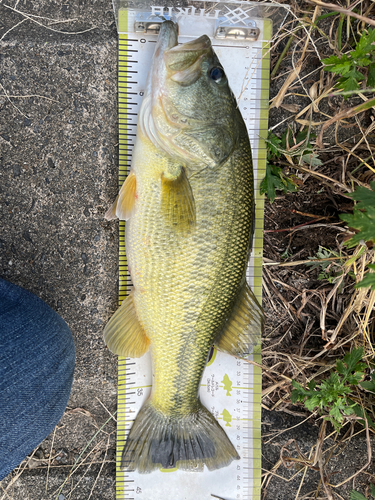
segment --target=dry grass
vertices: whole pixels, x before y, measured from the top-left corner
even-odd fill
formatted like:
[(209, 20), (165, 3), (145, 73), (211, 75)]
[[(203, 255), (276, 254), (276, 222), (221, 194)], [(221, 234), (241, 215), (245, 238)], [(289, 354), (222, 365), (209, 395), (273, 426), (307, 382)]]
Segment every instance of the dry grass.
[[(267, 497), (267, 487), (275, 475), (289, 481), (298, 476), (302, 479), (295, 499), (310, 498), (340, 499), (339, 489), (346, 483), (354, 484), (355, 478), (366, 470), (372, 460), (371, 437), (375, 432), (373, 427), (355, 425), (357, 417), (347, 416), (340, 435), (334, 432), (326, 420), (316, 413), (311, 415), (301, 404), (297, 406), (291, 403), (292, 379), (304, 385), (312, 380), (320, 381), (327, 378), (336, 365), (336, 361), (354, 348), (364, 347), (364, 360), (368, 365), (374, 358), (374, 314), (375, 290), (354, 287), (364, 276), (367, 264), (375, 262), (375, 252), (371, 244), (361, 245), (348, 251), (345, 244), (351, 233), (344, 223), (308, 213), (304, 204), (299, 213), (307, 217), (307, 222), (290, 227), (279, 229), (277, 223), (281, 209), (268, 205), (265, 218), (277, 228), (265, 231), (265, 243), (269, 242), (270, 252), (265, 251), (264, 266), (264, 302), (268, 318), (263, 347), (263, 408), (282, 411), (317, 421), (320, 426), (319, 438), (308, 454), (303, 454), (295, 441), (290, 440), (281, 449), (279, 461), (263, 475), (263, 496)], [(347, 202), (349, 213), (351, 208), (349, 195), (358, 185), (370, 188), (369, 183), (375, 179), (374, 136), (373, 108), (358, 113), (358, 103), (374, 99), (374, 93), (360, 91), (351, 99), (345, 100), (334, 87), (336, 81), (331, 73), (324, 72), (320, 63), (311, 65), (310, 57), (322, 59), (332, 54), (339, 55), (351, 50), (352, 36), (360, 37), (361, 31), (375, 24), (375, 3), (365, 0), (328, 4), (315, 0), (307, 2), (292, 2), (293, 15), (278, 35), (276, 48), (283, 38), (284, 49), (274, 49), (271, 85), (278, 85), (279, 78), (284, 82), (271, 101), (271, 108), (279, 108), (289, 112), (288, 116), (272, 127), (274, 132), (281, 132), (288, 126), (296, 132), (306, 130), (317, 135), (314, 151), (323, 159), (321, 166), (307, 165), (286, 154), (278, 166), (284, 166), (288, 174), (294, 173), (302, 191), (307, 180), (313, 177), (330, 196)], [(319, 227), (335, 235), (335, 251), (339, 256), (320, 260), (329, 265), (327, 274), (334, 270), (337, 278), (332, 281), (312, 279), (311, 259), (299, 259), (291, 249), (291, 241), (298, 231), (311, 231)], [(367, 442), (367, 457), (354, 475), (336, 485), (326, 474), (327, 466), (335, 451), (360, 433), (364, 434)], [(308, 469), (319, 472), (321, 480), (317, 490), (305, 496), (299, 496)], [(358, 388), (352, 398), (374, 418), (374, 395)], [(315, 24), (318, 17), (330, 11), (337, 11), (328, 21)], [(279, 473), (282, 467), (292, 468), (296, 473), (287, 479)], [(279, 257), (286, 244), (288, 256), (286, 260)], [(285, 431), (270, 433), (270, 441), (278, 436)], [(353, 136), (346, 139), (347, 130), (353, 130)], [(276, 249), (278, 236), (283, 249)], [(375, 478), (369, 474), (367, 480), (374, 483)], [(332, 439), (336, 440), (334, 446), (327, 445)]]

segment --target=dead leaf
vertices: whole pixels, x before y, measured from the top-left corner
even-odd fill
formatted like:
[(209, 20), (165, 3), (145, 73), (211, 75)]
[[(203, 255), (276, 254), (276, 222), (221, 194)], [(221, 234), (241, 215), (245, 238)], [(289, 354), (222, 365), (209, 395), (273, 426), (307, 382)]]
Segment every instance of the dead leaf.
[(298, 113), (300, 108), (300, 106), (296, 104), (281, 104), (280, 107), (292, 113)]
[(282, 103), (286, 93), (289, 87), (299, 75), (300, 71), (301, 71), (303, 62), (302, 59), (297, 63), (296, 67), (291, 71), (291, 72), (284, 83), (282, 87), (275, 98), (270, 106), (270, 110), (271, 109), (275, 107), (278, 108), (280, 107)]

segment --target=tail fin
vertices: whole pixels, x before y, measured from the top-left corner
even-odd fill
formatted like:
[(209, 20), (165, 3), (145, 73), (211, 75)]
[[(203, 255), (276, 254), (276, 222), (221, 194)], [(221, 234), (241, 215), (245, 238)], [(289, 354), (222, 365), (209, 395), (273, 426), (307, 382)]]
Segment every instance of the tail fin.
[(204, 463), (210, 471), (229, 465), (232, 461), (240, 458), (233, 445), (220, 425), (208, 410), (199, 402), (198, 410), (182, 418), (167, 416), (155, 409), (151, 402), (147, 402), (140, 410), (131, 429), (123, 451), (121, 466), (128, 470), (137, 470), (142, 473), (147, 473), (160, 468), (176, 468), (192, 471), (202, 471)]

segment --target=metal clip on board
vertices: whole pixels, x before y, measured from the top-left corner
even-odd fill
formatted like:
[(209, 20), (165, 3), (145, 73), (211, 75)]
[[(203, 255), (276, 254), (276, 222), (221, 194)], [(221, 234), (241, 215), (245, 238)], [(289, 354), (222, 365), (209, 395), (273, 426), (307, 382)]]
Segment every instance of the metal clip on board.
[(159, 34), (161, 24), (166, 20), (171, 20), (177, 22), (175, 16), (171, 16), (167, 14), (163, 15), (154, 14), (150, 11), (151, 12), (143, 12), (137, 13), (134, 25), (134, 30), (136, 33), (151, 34)]

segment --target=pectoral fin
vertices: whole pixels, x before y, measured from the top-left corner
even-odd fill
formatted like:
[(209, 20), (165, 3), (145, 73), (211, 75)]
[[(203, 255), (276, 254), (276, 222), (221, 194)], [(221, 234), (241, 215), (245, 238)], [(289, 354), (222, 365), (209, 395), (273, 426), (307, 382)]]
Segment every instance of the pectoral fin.
[(245, 282), (240, 292), (231, 314), (226, 323), (222, 331), (215, 341), (215, 346), (222, 351), (238, 357), (244, 358), (253, 352), (254, 346), (260, 343), (264, 325), (264, 319), (263, 310), (249, 286)]
[(131, 216), (133, 212), (135, 204), (136, 194), (136, 177), (134, 172), (130, 172), (122, 186), (118, 195), (115, 201), (108, 211), (106, 212), (105, 217), (107, 220), (111, 220), (117, 217), (121, 220), (128, 220)]
[(104, 340), (110, 350), (115, 354), (126, 357), (140, 357), (147, 352), (150, 342), (143, 328), (139, 322), (134, 305), (133, 298), (133, 292), (124, 300), (120, 308), (114, 314), (104, 329)]
[(113, 220), (117, 218), (116, 211), (119, 195), (117, 195), (115, 201), (107, 211), (105, 214), (105, 219), (109, 220)]
[(174, 227), (177, 231), (186, 232), (195, 225), (196, 217), (194, 196), (190, 184), (183, 167), (179, 167), (178, 174), (173, 176), (168, 173), (163, 173), (161, 178), (162, 194), (162, 212), (168, 223)]

